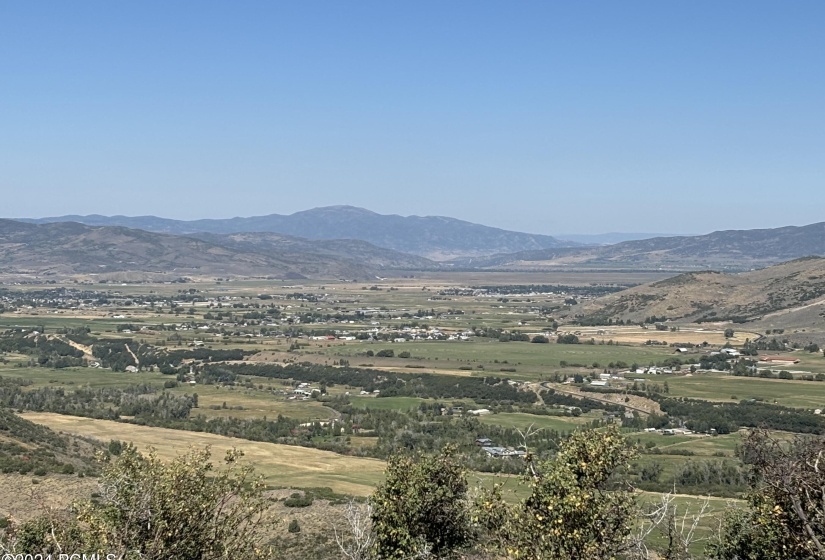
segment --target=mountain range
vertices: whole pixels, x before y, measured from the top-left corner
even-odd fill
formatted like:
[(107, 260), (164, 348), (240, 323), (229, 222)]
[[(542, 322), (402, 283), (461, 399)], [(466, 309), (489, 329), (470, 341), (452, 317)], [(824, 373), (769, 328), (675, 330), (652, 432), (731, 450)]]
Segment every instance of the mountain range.
[(605, 246), (533, 250), (485, 257), (461, 258), (450, 261), (454, 266), (488, 269), (555, 270), (565, 267), (596, 268), (631, 268), (673, 270), (751, 270), (807, 256), (825, 256), (825, 222), (803, 226), (791, 226), (771, 229), (733, 230), (720, 231), (698, 236), (677, 236), (628, 241)]
[[(67, 216), (16, 221), (17, 226), (5, 225), (10, 231), (23, 225), (44, 227), (30, 231), (36, 250), (17, 252), (7, 239), (1, 250), (0, 266), (13, 264), (21, 270), (53, 266), (59, 269), (123, 268), (212, 270), (239, 273), (246, 267), (253, 276), (275, 267), (297, 275), (350, 277), (361, 269), (362, 275), (388, 269), (430, 269), (442, 267), (453, 269), (551, 271), (577, 269), (619, 269), (681, 271), (700, 270), (741, 271), (756, 269), (807, 256), (825, 256), (825, 223), (769, 229), (719, 231), (700, 236), (672, 236), (630, 240), (608, 245), (576, 245), (548, 236), (509, 231), (449, 218), (385, 215), (349, 206), (327, 206), (285, 216), (276, 214), (247, 218), (184, 221), (145, 216)], [(110, 237), (94, 228), (114, 228)], [(13, 244), (26, 240), (27, 234), (17, 237)], [(50, 235), (54, 236), (50, 244), (44, 240)], [(71, 239), (77, 234), (83, 241)]]
[(274, 214), (253, 217), (224, 219), (205, 219), (189, 221), (167, 219), (150, 216), (129, 217), (125, 216), (78, 215), (20, 220), (32, 223), (74, 222), (96, 226), (120, 226), (154, 232), (180, 235), (198, 233), (228, 234), (269, 232), (309, 239), (357, 239), (385, 248), (438, 260), (445, 260), (456, 257), (485, 255), (580, 245), (573, 242), (564, 242), (550, 236), (516, 232), (490, 227), (448, 217), (383, 215), (361, 208), (349, 206), (329, 206), (284, 215)]
[(374, 278), (388, 269), (425, 269), (439, 266), (428, 259), (373, 246), (365, 242), (356, 240), (314, 241), (275, 234), (235, 234), (231, 235), (201, 234), (197, 237), (155, 233), (118, 226), (90, 226), (73, 222), (35, 224), (0, 219), (0, 273), (50, 275), (87, 274), (104, 274), (124, 271), (184, 275), (218, 275), (263, 276), (278, 278), (299, 278), (304, 277), (360, 279)]

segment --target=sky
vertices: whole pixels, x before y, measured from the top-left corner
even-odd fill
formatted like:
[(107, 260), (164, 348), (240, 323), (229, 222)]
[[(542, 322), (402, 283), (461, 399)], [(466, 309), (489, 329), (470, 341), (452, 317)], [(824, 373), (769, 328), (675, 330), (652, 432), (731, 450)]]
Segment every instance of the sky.
[(0, 217), (39, 217), (72, 214), (154, 215), (182, 219), (285, 214), (320, 206), (348, 204), (387, 214), (449, 216), (498, 227), (535, 233), (599, 233), (612, 231), (690, 233), (808, 224), (825, 220), (825, 1), (519, 1), (298, 1), (153, 2), (0, 0)]

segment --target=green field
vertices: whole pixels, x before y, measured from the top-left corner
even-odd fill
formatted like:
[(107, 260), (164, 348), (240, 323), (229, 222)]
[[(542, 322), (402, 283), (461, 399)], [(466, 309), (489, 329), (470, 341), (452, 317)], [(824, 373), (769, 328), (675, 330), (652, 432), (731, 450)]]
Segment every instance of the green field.
[(483, 424), (497, 425), (507, 428), (513, 428), (522, 430), (526, 430), (532, 426), (533, 429), (542, 429), (553, 430), (561, 432), (569, 432), (574, 431), (578, 428), (587, 424), (600, 417), (600, 415), (586, 415), (578, 417), (538, 415), (523, 413), (499, 413), (486, 415), (478, 417)]
[(137, 373), (113, 372), (111, 370), (82, 367), (77, 367), (58, 369), (22, 367), (7, 367), (0, 367), (0, 377), (29, 379), (34, 383), (28, 387), (34, 388), (47, 386), (86, 387), (96, 388), (117, 387), (122, 387), (130, 385), (145, 384), (161, 386), (172, 377), (158, 373), (141, 372)]
[[(504, 343), (487, 339), (468, 341), (414, 341), (402, 343), (351, 343), (311, 349), (328, 356), (368, 361), (378, 367), (422, 366), (428, 369), (455, 371), (465, 366), (468, 375), (502, 375), (516, 379), (539, 380), (563, 369), (562, 362), (566, 362), (568, 368), (577, 365), (588, 367), (605, 368), (609, 363), (624, 362), (629, 365), (635, 363), (645, 365), (659, 362), (674, 355), (669, 349), (643, 346), (573, 344), (536, 344), (524, 342), (514, 342)], [(397, 354), (408, 351), (412, 356), (408, 359), (369, 357), (364, 355), (367, 350), (377, 352), (383, 349), (391, 349)], [(512, 369), (516, 372), (502, 372), (501, 369)]]
[(417, 408), (421, 402), (425, 402), (426, 399), (411, 397), (385, 397), (385, 398), (369, 396), (350, 396), (350, 402), (354, 408), (368, 408), (382, 410), (407, 410)]
[(660, 383), (667, 381), (670, 395), (715, 401), (725, 401), (730, 402), (754, 398), (790, 407), (811, 408), (825, 408), (825, 382), (771, 379), (729, 376), (717, 374), (697, 374), (690, 377), (682, 376), (641, 376)]

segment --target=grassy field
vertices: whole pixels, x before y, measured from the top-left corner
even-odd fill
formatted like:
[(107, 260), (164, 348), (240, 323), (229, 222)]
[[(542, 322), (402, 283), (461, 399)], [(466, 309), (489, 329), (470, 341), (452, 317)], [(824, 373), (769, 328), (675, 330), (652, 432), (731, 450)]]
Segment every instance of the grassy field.
[(368, 408), (382, 410), (407, 410), (417, 408), (421, 402), (425, 402), (426, 399), (411, 397), (392, 397), (380, 398), (369, 396), (350, 396), (350, 402), (354, 408)]
[(667, 381), (671, 396), (687, 397), (715, 401), (729, 401), (756, 398), (790, 407), (813, 408), (825, 408), (825, 382), (819, 382), (727, 376), (718, 374), (699, 374), (692, 376), (652, 376), (655, 382)]
[(324, 451), (302, 447), (250, 441), (211, 434), (141, 426), (109, 421), (84, 418), (48, 413), (23, 413), (22, 417), (34, 422), (45, 425), (54, 430), (97, 439), (105, 442), (114, 439), (133, 442), (141, 451), (153, 446), (161, 458), (168, 459), (174, 457), (192, 446), (198, 447), (211, 446), (213, 459), (220, 460), (228, 449), (236, 448), (244, 452), (246, 460), (255, 466), (258, 473), (262, 474), (270, 485), (280, 487), (329, 487), (337, 492), (353, 495), (367, 495), (382, 478), (385, 465), (381, 460), (351, 457)]
[(0, 377), (23, 378), (33, 381), (31, 388), (54, 386), (103, 388), (108, 387), (121, 387), (146, 383), (151, 385), (162, 386), (164, 381), (170, 380), (170, 376), (157, 373), (142, 372), (138, 373), (113, 372), (107, 369), (99, 369), (83, 367), (58, 369), (44, 368), (14, 367), (0, 367)]
[(524, 430), (528, 428), (554, 430), (561, 432), (570, 432), (598, 418), (596, 415), (586, 415), (578, 417), (553, 416), (537, 415), (523, 413), (498, 413), (478, 417), (483, 424), (497, 425), (508, 428), (514, 428)]
[(653, 443), (659, 450), (666, 451), (687, 450), (698, 456), (718, 456), (722, 453), (726, 456), (733, 456), (737, 446), (741, 443), (742, 437), (740, 433), (735, 433), (716, 436), (700, 435), (701, 434), (682, 436), (667, 436), (656, 433), (633, 432), (625, 435), (632, 441), (646, 444)]
[[(607, 367), (609, 363), (623, 361), (629, 365), (633, 363), (644, 365), (660, 362), (673, 355), (671, 349), (648, 346), (636, 346), (573, 344), (535, 344), (523, 342), (503, 343), (486, 339), (479, 339), (465, 342), (437, 341), (414, 341), (403, 343), (353, 343), (313, 347), (309, 349), (324, 356), (350, 359), (352, 364), (368, 362), (379, 368), (384, 367), (402, 368), (395, 371), (442, 371), (454, 374), (459, 367), (472, 368), (458, 371), (474, 376), (496, 375), (528, 380), (539, 380), (561, 369), (564, 361), (569, 367), (576, 364), (588, 367)], [(383, 349), (391, 349), (397, 354), (409, 351), (411, 359), (364, 357), (366, 350), (376, 352)], [(404, 368), (405, 365), (423, 366), (424, 369)], [(514, 368), (516, 372), (502, 371)]]

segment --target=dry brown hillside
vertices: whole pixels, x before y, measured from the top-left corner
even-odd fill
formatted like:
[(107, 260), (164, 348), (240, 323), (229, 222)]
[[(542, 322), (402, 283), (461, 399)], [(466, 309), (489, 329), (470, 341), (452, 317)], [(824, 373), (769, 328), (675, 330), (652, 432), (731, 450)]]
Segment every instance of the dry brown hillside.
[(660, 318), (696, 321), (728, 321), (741, 322), (758, 320), (780, 311), (807, 308), (816, 309), (820, 302), (825, 301), (825, 258), (811, 257), (796, 260), (760, 270), (736, 274), (726, 274), (715, 272), (694, 272), (682, 274), (668, 279), (636, 287), (594, 300), (585, 307), (580, 317), (598, 321), (604, 319), (640, 321), (652, 316)]

